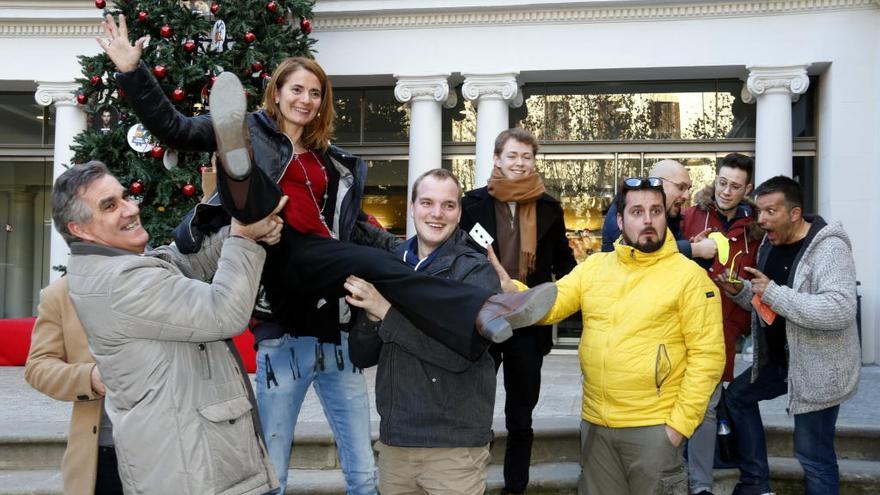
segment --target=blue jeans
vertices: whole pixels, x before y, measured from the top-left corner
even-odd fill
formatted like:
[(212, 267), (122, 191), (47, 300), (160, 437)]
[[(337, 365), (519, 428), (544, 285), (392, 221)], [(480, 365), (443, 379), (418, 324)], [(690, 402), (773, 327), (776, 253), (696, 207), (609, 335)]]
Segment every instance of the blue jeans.
[[(769, 363), (761, 369), (756, 381), (750, 384), (752, 367), (735, 378), (726, 391), (725, 396), (737, 443), (737, 454), (741, 471), (740, 480), (734, 491), (733, 495), (756, 495), (769, 492), (769, 470), (765, 437), (758, 402), (775, 398), (787, 393), (787, 367), (776, 363)], [(840, 406), (834, 406), (823, 410), (794, 415), (794, 453), (805, 471), (805, 495), (837, 495), (839, 491), (839, 472), (834, 446), (835, 426)]]
[(353, 366), (349, 359), (347, 332), (341, 332), (341, 345), (319, 344), (316, 337), (294, 337), (287, 335), (277, 339), (269, 339), (259, 342), (257, 354), (256, 399), (264, 436), (271, 461), (281, 484), (279, 495), (285, 490), (295, 427), (303, 401), (309, 386), (313, 384), (335, 439), (340, 463), (346, 480), (348, 494), (376, 494), (375, 462), (371, 443), (368, 393), (365, 379), (361, 371)]

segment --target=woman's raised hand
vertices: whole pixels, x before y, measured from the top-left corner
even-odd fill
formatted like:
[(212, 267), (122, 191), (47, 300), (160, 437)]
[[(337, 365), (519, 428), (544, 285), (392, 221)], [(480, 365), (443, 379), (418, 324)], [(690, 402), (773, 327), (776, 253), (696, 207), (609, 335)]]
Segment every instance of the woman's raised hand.
[(128, 31), (125, 16), (120, 14), (118, 27), (112, 16), (108, 14), (101, 24), (106, 37), (96, 37), (97, 42), (107, 54), (116, 67), (119, 72), (128, 72), (135, 69), (141, 57), (144, 45), (148, 37), (143, 37), (139, 39), (133, 44), (128, 40)]

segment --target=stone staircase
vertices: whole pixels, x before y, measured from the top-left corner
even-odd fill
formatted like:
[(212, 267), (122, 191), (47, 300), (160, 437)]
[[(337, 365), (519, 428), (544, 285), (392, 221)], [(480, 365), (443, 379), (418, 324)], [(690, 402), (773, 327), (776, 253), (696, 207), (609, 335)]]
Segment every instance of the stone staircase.
[[(13, 425), (0, 425), (0, 476), (0, 495), (47, 494), (61, 494), (60, 460), (65, 446), (67, 425), (60, 422)], [(538, 418), (535, 424), (536, 436), (533, 452), (530, 493), (541, 494), (575, 494), (579, 469), (579, 435), (577, 417), (560, 418)], [(338, 465), (332, 438), (325, 423), (302, 423), (296, 428), (299, 433), (289, 476), (288, 494), (344, 494), (344, 480)], [(880, 424), (869, 425), (839, 425), (836, 443), (842, 479), (842, 494), (852, 495), (880, 494)], [(767, 434), (773, 487), (778, 495), (803, 493), (802, 472), (799, 464), (792, 456), (792, 434), (791, 425), (768, 421)], [(496, 422), (496, 440), (493, 446), (493, 464), (490, 469), (488, 493), (498, 493), (502, 486), (501, 462), (505, 444), (503, 425)], [(737, 470), (716, 470), (715, 494), (729, 494), (738, 479)], [(379, 431), (374, 423), (373, 432)]]

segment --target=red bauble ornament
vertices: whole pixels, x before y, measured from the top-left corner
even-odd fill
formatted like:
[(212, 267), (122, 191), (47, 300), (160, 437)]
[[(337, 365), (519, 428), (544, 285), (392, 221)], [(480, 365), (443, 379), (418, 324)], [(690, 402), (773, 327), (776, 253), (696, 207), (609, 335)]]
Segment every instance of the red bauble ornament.
[(263, 70), (263, 64), (259, 61), (255, 62), (251, 66), (252, 71), (255, 73), (259, 72)]
[[(275, 13), (277, 11), (278, 5), (275, 1), (270, 1), (266, 6), (267, 10), (271, 13)], [(99, 0), (97, 1), (101, 1), (103, 0)]]
[(118, 87), (117, 90), (118, 99), (124, 99), (126, 94), (122, 87)]
[(95, 4), (96, 8), (100, 9), (104, 9), (106, 6), (106, 1), (104, 0), (95, 0)]
[(151, 149), (150, 153), (152, 157), (156, 159), (160, 159), (163, 158), (165, 151), (163, 147), (162, 146), (156, 145)]
[(143, 183), (139, 180), (135, 180), (130, 184), (129, 189), (130, 193), (134, 195), (140, 195), (143, 193), (144, 187)]
[(81, 105), (85, 105), (88, 101), (88, 97), (84, 94), (80, 93), (81, 94), (77, 94), (76, 99), (77, 103)]
[(136, 17), (136, 20), (140, 23), (144, 24), (148, 22), (149, 18), (149, 16), (148, 12), (144, 11), (139, 11)]
[(193, 185), (189, 183), (182, 185), (181, 190), (182, 194), (187, 197), (191, 197), (195, 195), (196, 191), (196, 187)]
[(183, 89), (179, 87), (177, 88), (176, 88), (172, 91), (171, 96), (172, 100), (176, 102), (179, 102), (186, 98), (187, 95), (184, 89)]
[(264, 71), (259, 75), (263, 78), (267, 78), (271, 77), (271, 74), (269, 72), (265, 71)]
[(256, 35), (252, 32), (247, 32), (244, 36), (244, 41), (249, 44), (250, 44), (256, 41)]
[(90, 77), (90, 84), (95, 87), (97, 87), (101, 85), (102, 84), (102, 80), (100, 76), (98, 75), (94, 75)]
[(286, 21), (285, 17), (283, 16), (277, 16), (275, 20), (276, 24), (283, 25)]
[(156, 65), (153, 69), (153, 72), (156, 77), (161, 79), (162, 78), (166, 77), (167, 73), (167, 70), (165, 66), (160, 65)]
[(311, 22), (310, 20), (305, 18), (301, 18), (300, 27), (302, 32), (307, 35), (311, 33), (312, 31), (312, 27)]
[(204, 163), (202, 163), (198, 165), (197, 170), (200, 173), (198, 174), (203, 174), (208, 167), (208, 165)]
[(217, 3), (212, 3), (210, 7), (210, 12), (213, 14), (217, 14), (220, 9), (220, 5)]
[(168, 38), (172, 36), (173, 32), (173, 29), (168, 25), (166, 24), (160, 27), (160, 35), (164, 38)]
[(186, 52), (191, 53), (195, 51), (197, 47), (196, 43), (192, 40), (187, 40), (187, 41), (183, 43), (183, 50)]

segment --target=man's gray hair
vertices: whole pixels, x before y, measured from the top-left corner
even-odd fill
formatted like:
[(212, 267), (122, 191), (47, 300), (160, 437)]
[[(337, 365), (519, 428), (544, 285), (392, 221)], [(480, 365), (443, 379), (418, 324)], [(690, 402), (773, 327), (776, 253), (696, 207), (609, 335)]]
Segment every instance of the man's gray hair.
[(70, 221), (80, 224), (88, 224), (92, 218), (92, 213), (89, 207), (80, 199), (80, 193), (93, 182), (110, 173), (106, 165), (102, 162), (93, 160), (86, 163), (74, 165), (59, 176), (53, 185), (52, 198), (52, 215), (54, 226), (68, 244), (82, 240), (71, 233), (67, 226)]

